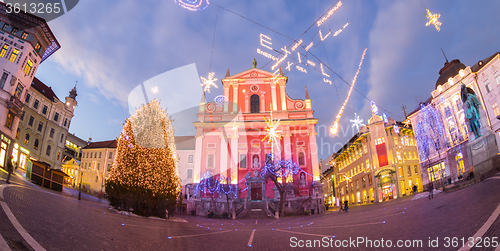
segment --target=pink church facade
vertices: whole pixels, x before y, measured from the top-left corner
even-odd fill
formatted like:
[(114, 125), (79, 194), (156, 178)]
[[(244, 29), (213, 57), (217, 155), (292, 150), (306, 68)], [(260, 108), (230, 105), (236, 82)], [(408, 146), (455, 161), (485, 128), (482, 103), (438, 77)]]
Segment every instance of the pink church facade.
[[(296, 186), (294, 195), (290, 196), (295, 198), (309, 196), (313, 188), (321, 186), (320, 181), (315, 127), (318, 121), (314, 117), (310, 99), (306, 88), (305, 99), (292, 99), (287, 95), (286, 90), (288, 79), (280, 72), (272, 73), (256, 68), (252, 68), (231, 76), (228, 72), (222, 80), (222, 89), (226, 102), (206, 102), (203, 97), (199, 105), (198, 120), (193, 123), (196, 129), (196, 141), (194, 161), (193, 183), (197, 184), (210, 177), (217, 177), (220, 183), (231, 185), (236, 198), (257, 201), (269, 199), (276, 199), (279, 195), (273, 182), (265, 179), (260, 175), (267, 161), (273, 156), (275, 160), (292, 160), (303, 170), (281, 182), (292, 183)], [(263, 140), (266, 135), (266, 119), (270, 118), (272, 113), (272, 118), (281, 120), (277, 129), (282, 136), (275, 144), (270, 144), (267, 140)], [(209, 195), (202, 192), (201, 197), (225, 197), (215, 193)]]

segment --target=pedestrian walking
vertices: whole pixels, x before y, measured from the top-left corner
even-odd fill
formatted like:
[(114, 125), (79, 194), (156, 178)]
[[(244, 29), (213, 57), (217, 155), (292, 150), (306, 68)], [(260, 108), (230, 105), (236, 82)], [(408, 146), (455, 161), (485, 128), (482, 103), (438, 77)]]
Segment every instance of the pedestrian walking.
[(7, 161), (7, 169), (8, 175), (6, 181), (6, 183), (10, 184), (10, 181), (9, 181), (12, 174), (14, 168), (11, 161)]
[(429, 199), (431, 199), (432, 198), (433, 200), (433, 188), (434, 190), (433, 184), (431, 181), (429, 184)]
[(347, 212), (348, 212), (348, 202), (346, 199), (344, 202), (344, 211)]
[(413, 193), (414, 195), (417, 191), (417, 187), (414, 183), (413, 188)]

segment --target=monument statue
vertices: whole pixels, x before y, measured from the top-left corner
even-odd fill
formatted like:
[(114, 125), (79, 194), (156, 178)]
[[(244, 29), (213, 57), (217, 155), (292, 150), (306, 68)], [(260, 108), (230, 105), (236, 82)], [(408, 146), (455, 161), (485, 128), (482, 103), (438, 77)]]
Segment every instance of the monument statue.
[(257, 66), (257, 62), (255, 58), (254, 58), (252, 62), (253, 69), (254, 68), (258, 67)]
[(461, 98), (464, 105), (465, 113), (469, 124), (469, 128), (471, 132), (473, 132), (476, 137), (476, 139), (482, 136), (480, 132), (480, 128), (481, 126), (479, 121), (480, 119), (479, 107), (481, 104), (474, 91), (470, 87), (466, 87), (462, 82), (461, 89)]

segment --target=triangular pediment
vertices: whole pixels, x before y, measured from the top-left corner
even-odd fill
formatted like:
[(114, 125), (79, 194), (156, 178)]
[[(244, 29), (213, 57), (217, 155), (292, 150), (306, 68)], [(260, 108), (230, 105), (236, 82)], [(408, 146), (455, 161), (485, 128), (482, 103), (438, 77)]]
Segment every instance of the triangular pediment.
[(273, 77), (273, 73), (260, 69), (256, 68), (252, 68), (250, 69), (249, 69), (231, 76), (227, 77), (224, 78), (227, 79), (243, 79), (262, 78), (271, 78)]

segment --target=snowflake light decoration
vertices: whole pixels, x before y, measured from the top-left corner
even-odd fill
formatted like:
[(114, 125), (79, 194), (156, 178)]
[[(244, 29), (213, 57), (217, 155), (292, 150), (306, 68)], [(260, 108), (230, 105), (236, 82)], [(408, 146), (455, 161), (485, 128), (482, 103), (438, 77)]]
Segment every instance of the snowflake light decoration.
[(352, 121), (352, 127), (356, 127), (356, 128), (359, 132), (360, 126), (361, 126), (365, 125), (361, 123), (364, 121), (358, 117), (360, 116), (356, 114), (358, 113), (355, 113), (355, 118), (354, 120), (350, 120), (351, 123)]
[(151, 88), (151, 91), (154, 93), (152, 94), (157, 94), (159, 92), (159, 88), (157, 86), (153, 86), (155, 87)]
[(209, 78), (200, 77), (202, 81), (202, 84), (201, 84), (204, 88), (205, 93), (207, 90), (210, 94), (210, 87), (213, 86), (216, 88), (218, 88), (218, 87), (215, 83), (215, 82), (217, 79), (218, 78), (213, 78), (214, 76), (214, 72), (209, 72), (208, 77)]
[(403, 122), (403, 123), (406, 128), (410, 128), (408, 127), (411, 125), (411, 121), (408, 119)]
[(238, 130), (239, 126), (236, 126), (235, 122), (234, 121), (231, 129), (231, 130), (236, 138), (237, 134), (238, 136)]
[[(267, 118), (264, 118), (267, 125), (265, 129), (266, 133), (267, 133), (265, 137), (261, 140), (263, 141), (267, 140), (271, 144), (272, 151), (273, 153), (273, 143), (276, 142), (282, 138), (281, 133), (282, 132), (277, 129), (280, 124), (280, 120), (274, 120), (271, 112), (271, 117), (266, 119)], [(278, 149), (279, 149), (279, 144), (276, 144)]]
[(440, 14), (433, 14), (428, 10), (430, 9), (426, 9), (427, 13), (427, 19), (429, 19), (429, 20), (426, 24), (426, 26), (433, 24), (438, 32), (440, 31), (440, 27), (442, 23), (438, 21), (438, 19), (440, 16)]

